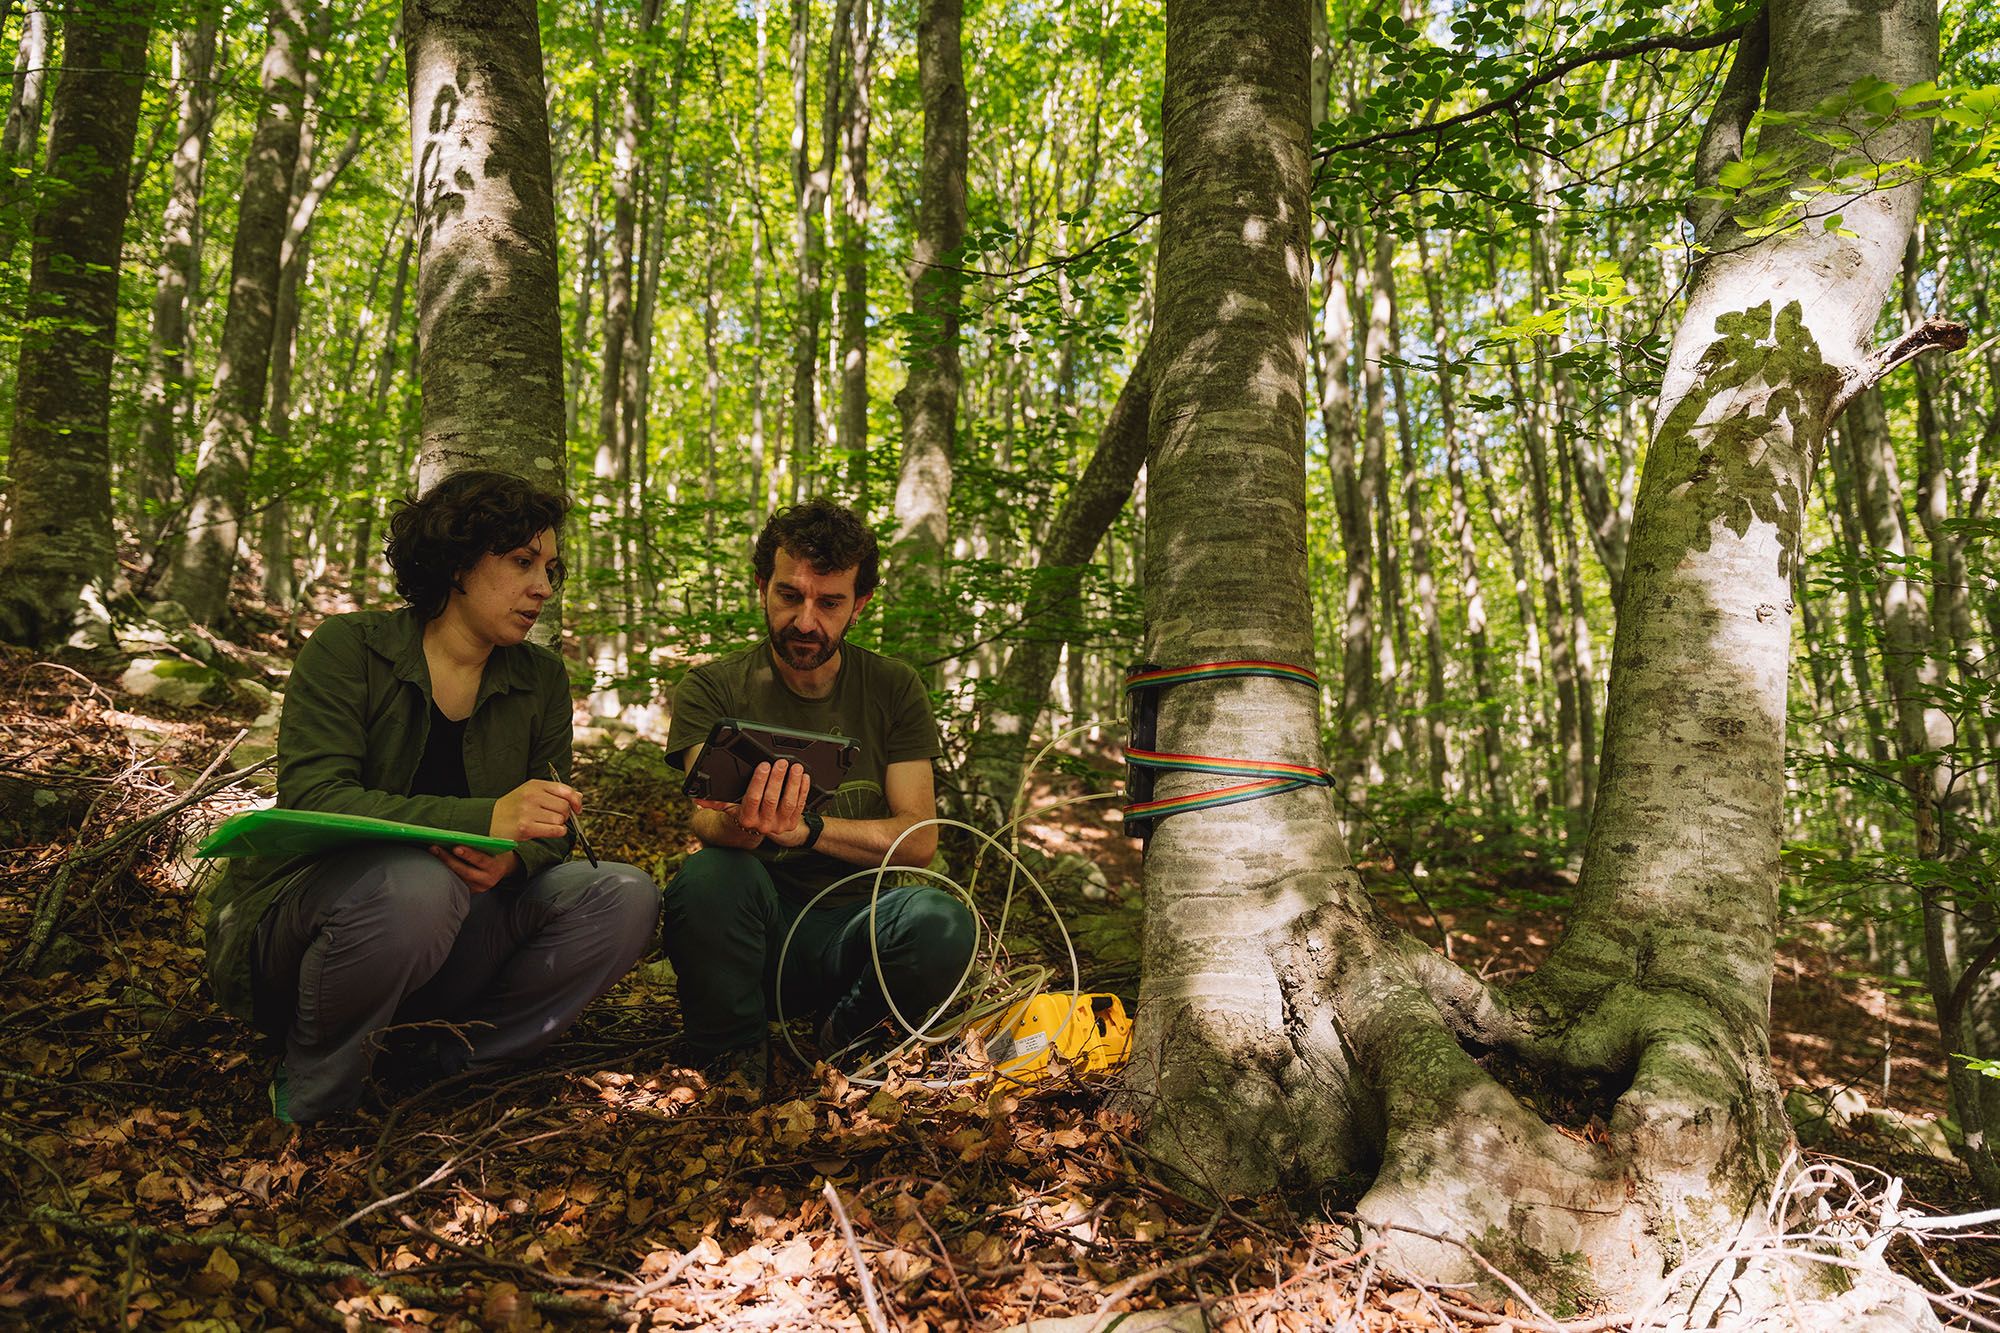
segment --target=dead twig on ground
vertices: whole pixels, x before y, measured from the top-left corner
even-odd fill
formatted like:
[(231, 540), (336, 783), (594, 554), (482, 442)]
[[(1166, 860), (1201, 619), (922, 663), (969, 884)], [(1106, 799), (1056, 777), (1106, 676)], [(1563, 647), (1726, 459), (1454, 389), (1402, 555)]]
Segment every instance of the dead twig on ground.
[[(358, 1265), (338, 1261), (306, 1259), (275, 1243), (219, 1226), (193, 1235), (181, 1235), (148, 1225), (99, 1222), (67, 1210), (41, 1204), (31, 1211), (30, 1218), (80, 1236), (116, 1244), (149, 1244), (207, 1249), (218, 1247), (246, 1257), (281, 1275), (301, 1282), (355, 1280), (409, 1302), (460, 1303), (469, 1289), (465, 1287), (436, 1287), (387, 1277)], [(613, 1312), (606, 1301), (547, 1292), (526, 1293), (538, 1310), (603, 1318)]]
[(1202, 1265), (1224, 1251), (1216, 1249), (1207, 1249), (1193, 1255), (1186, 1256), (1146, 1270), (1121, 1281), (1109, 1290), (1100, 1301), (1094, 1318), (1086, 1333), (1102, 1333), (1118, 1317), (1113, 1307), (1163, 1279)]
[(243, 728), (220, 751), (190, 790), (168, 805), (93, 846), (74, 852), (58, 866), (53, 881), (39, 898), (25, 942), (8, 966), (24, 973), (34, 968), (61, 918), (69, 885), (78, 869), (135, 844), (172, 817), (271, 764), (269, 759), (217, 777), (211, 776), (249, 731)]
[(822, 1193), (829, 1203), (854, 1262), (871, 1327), (879, 1333), (885, 1333), (889, 1326), (883, 1316), (868, 1267), (845, 1208), (834, 1185), (829, 1181), (824, 1184)]

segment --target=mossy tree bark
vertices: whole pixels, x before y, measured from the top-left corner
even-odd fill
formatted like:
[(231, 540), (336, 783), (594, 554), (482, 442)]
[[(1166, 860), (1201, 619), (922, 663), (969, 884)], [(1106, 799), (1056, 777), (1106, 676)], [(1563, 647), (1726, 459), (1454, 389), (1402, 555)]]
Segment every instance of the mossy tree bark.
[[(533, 0), (406, 0), (403, 12), (416, 184), (418, 357), (421, 405), (420, 491), (458, 469), (481, 467), (513, 472), (555, 491), (565, 488), (563, 373), (550, 145), (540, 34)], [(555, 628), (546, 614), (538, 628)]]
[[(1192, 1187), (1220, 1196), (1359, 1173), (1370, 1182), (1358, 1211), (1390, 1228), (1388, 1256), (1432, 1276), (1481, 1277), (1463, 1251), (1396, 1226), (1455, 1236), (1553, 1298), (1755, 1303), (1846, 1290), (1824, 1325), (1902, 1327), (1930, 1317), (1911, 1289), (1774, 1255), (1698, 1292), (1714, 1263), (1680, 1267), (1706, 1244), (1757, 1240), (1791, 1137), (1770, 1072), (1767, 1025), (1776, 918), (1791, 578), (1812, 471), (1830, 424), (1850, 396), (1896, 360), (1868, 346), (1914, 215), (1916, 186), (1897, 180), (1812, 186), (1824, 148), (1795, 130), (1765, 129), (1764, 146), (1786, 153), (1814, 214), (1842, 213), (1842, 234), (1813, 222), (1756, 242), (1704, 218), (1714, 251), (1698, 271), (1673, 345), (1635, 515), (1610, 686), (1604, 773), (1571, 920), (1547, 965), (1507, 988), (1485, 985), (1382, 921), (1349, 867), (1322, 794), (1302, 791), (1164, 821), (1146, 860), (1146, 961), (1129, 1086), (1149, 1152)], [(1166, 666), (1235, 657), (1312, 661), (1304, 559), (1306, 12), (1242, 0), (1168, 2), (1163, 201), (1147, 566), (1148, 654)], [(1928, 0), (1858, 10), (1841, 0), (1804, 0), (1772, 13), (1768, 53), (1751, 41), (1737, 61), (1753, 107), (1807, 112), (1866, 76), (1908, 86), (1934, 75), (1938, 20)], [(1179, 686), (1162, 699), (1158, 747), (1172, 751), (1317, 763), (1317, 702), (1296, 685), (1252, 680)], [(1929, 138), (1921, 120), (1868, 125), (1849, 119), (1875, 161), (1923, 161)], [(1600, 1111), (1608, 1131), (1594, 1142), (1562, 1132), (1565, 1112)], [(1592, 1090), (1589, 1108), (1557, 1105), (1547, 1088)], [(1161, 796), (1220, 784), (1162, 777)]]
[(211, 622), (223, 616), (250, 497), (250, 471), (263, 414), (277, 316), (282, 252), (290, 213), (292, 182), (299, 151), (307, 44), (305, 0), (273, 0), (268, 9), (268, 43), (261, 70), (260, 109), (243, 176), (231, 262), (230, 287), (214, 383), (205, 415), (185, 537), (170, 554), (157, 593), (182, 604), (197, 622)]
[(102, 603), (112, 575), (113, 529), (108, 428), (121, 247), (128, 206), (124, 184), (132, 155), (154, 9), (153, 0), (110, 0), (66, 12), (62, 38), (66, 58), (54, 95), (44, 199), (34, 219), (31, 269), (18, 363), (8, 466), (12, 495), (6, 544), (0, 559), (0, 638), (37, 647), (64, 640), (90, 600)]

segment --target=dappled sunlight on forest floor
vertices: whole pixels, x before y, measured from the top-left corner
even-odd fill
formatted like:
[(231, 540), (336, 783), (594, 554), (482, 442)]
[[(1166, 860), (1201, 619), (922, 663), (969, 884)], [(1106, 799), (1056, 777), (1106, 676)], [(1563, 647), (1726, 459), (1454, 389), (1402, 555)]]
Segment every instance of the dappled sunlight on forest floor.
[[(0, 934), (10, 955), (59, 878), (66, 914), (36, 977), (10, 983), (0, 1014), (0, 1174), (20, 1204), (0, 1225), (0, 1322), (153, 1327), (212, 1317), (220, 1327), (825, 1327), (982, 1328), (1202, 1302), (1220, 1327), (1271, 1328), (1471, 1327), (1495, 1318), (1453, 1311), (1464, 1298), (1388, 1280), (1334, 1214), (1354, 1201), (1334, 1193), (1202, 1207), (1151, 1180), (1127, 1119), (1069, 1076), (1034, 1094), (922, 1089), (898, 1077), (875, 1089), (782, 1056), (767, 1105), (681, 1065), (671, 977), (665, 963), (642, 964), (540, 1063), (501, 1078), (458, 1079), (396, 1096), (393, 1074), (344, 1122), (295, 1130), (273, 1122), (265, 1101), (266, 1063), (248, 1032), (213, 1009), (202, 975), (197, 873), (177, 850), (252, 793), (240, 784), (118, 846), (108, 841), (189, 789), (258, 710), (250, 699), (180, 710), (120, 693), (114, 680), (12, 653), (0, 658), (0, 845), (5, 845)], [(1942, 1108), (1932, 1029), (1903, 997), (1819, 950), (1803, 930), (1779, 954), (1774, 1051), (1785, 1084), (1847, 1097), (1814, 1142), (1820, 1151), (1908, 1176), (1911, 1202), (1953, 1213), (1974, 1207), (1961, 1167), (1928, 1154), (1911, 1131)], [(1136, 996), (1139, 856), (1098, 802), (1029, 821), (1047, 857), (1089, 856), (1103, 878), (1051, 876), (1093, 987)], [(582, 751), (577, 770), (598, 852), (667, 876), (691, 845), (674, 776), (643, 746)], [(1554, 941), (1562, 883), (1548, 878), (1522, 903), (1497, 878), (1430, 893), (1459, 959), (1494, 976), (1531, 966)], [(1398, 916), (1420, 932), (1435, 926), (1384, 864), (1364, 863)], [(1963, 1245), (1938, 1257), (1961, 1280), (1995, 1268), (1993, 1255)], [(1018, 948), (1054, 950), (1046, 914), (1026, 913)], [(1067, 776), (1037, 785), (1034, 804), (1083, 789)]]

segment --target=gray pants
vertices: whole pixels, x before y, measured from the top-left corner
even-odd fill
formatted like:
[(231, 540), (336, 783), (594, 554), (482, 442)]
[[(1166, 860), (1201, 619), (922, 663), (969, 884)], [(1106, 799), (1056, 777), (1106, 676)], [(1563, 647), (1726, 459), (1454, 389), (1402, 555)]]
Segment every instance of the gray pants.
[(631, 865), (570, 861), (479, 895), (421, 848), (372, 844), (329, 858), (267, 912), (259, 927), (255, 955), (259, 1024), (286, 1039), (283, 1064), (274, 1087), (281, 1117), (304, 1123), (355, 1106), (386, 1028), (429, 1023), (448, 1030), (437, 1048), (443, 1070), (533, 1055), (565, 1032), (584, 1008), (631, 968), (653, 941), (661, 893), (649, 876)]

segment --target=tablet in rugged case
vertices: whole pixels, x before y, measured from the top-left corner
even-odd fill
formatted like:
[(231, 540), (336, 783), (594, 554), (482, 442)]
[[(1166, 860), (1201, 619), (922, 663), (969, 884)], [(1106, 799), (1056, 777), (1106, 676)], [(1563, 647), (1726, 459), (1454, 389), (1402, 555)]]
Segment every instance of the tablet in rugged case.
[(692, 798), (733, 803), (741, 799), (758, 764), (783, 759), (804, 764), (811, 778), (806, 810), (817, 810), (829, 802), (844, 781), (858, 754), (858, 743), (843, 736), (782, 728), (726, 717), (714, 724), (696, 763), (684, 783), (684, 792)]

